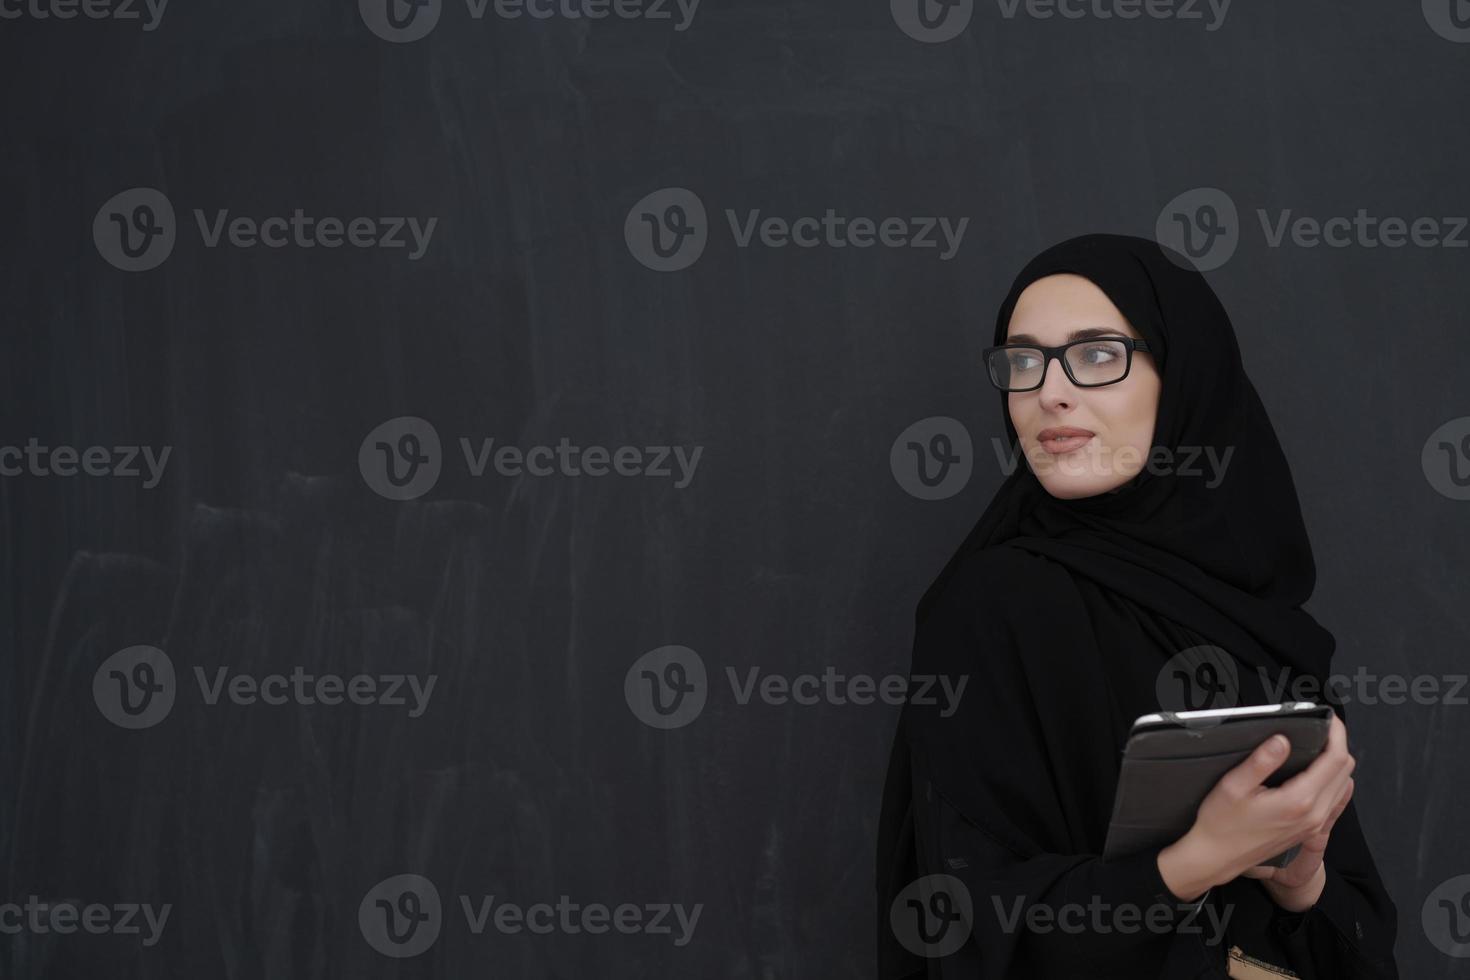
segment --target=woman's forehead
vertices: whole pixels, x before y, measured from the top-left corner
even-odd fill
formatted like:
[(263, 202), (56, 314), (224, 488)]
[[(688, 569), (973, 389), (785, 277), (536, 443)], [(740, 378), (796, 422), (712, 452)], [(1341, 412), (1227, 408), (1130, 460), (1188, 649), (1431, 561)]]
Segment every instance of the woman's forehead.
[(1059, 273), (1040, 278), (1028, 285), (1019, 295), (1009, 321), (1007, 336), (1023, 333), (1036, 338), (1060, 342), (1079, 328), (1106, 327), (1133, 338), (1140, 336), (1103, 290), (1086, 277), (1069, 273)]

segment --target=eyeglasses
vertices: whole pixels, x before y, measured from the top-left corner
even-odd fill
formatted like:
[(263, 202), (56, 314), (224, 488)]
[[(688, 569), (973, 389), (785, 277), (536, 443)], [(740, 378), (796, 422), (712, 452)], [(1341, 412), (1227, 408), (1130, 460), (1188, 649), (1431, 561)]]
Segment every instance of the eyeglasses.
[(1149, 349), (1146, 342), (1129, 338), (1106, 338), (1092, 337), (1056, 347), (1006, 344), (985, 349), (982, 354), (991, 383), (1001, 391), (1014, 392), (1034, 390), (1043, 385), (1046, 367), (1052, 358), (1060, 360), (1069, 379), (1078, 387), (1098, 387), (1122, 381), (1130, 372), (1132, 352), (1136, 350), (1147, 353)]

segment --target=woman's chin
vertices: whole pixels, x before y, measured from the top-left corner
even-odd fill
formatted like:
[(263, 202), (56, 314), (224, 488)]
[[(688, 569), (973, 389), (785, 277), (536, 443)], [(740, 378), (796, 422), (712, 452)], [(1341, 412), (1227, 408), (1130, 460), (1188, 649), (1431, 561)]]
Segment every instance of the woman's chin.
[(1085, 473), (1067, 472), (1061, 467), (1039, 467), (1033, 470), (1038, 481), (1050, 496), (1059, 499), (1076, 499), (1100, 495), (1121, 487), (1133, 477), (1134, 473), (1090, 472)]

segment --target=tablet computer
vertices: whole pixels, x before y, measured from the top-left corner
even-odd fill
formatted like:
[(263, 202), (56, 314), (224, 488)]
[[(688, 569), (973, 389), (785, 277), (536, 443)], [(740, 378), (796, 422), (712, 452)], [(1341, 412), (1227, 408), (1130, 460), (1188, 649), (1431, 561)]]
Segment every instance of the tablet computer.
[[(1306, 768), (1325, 747), (1332, 719), (1331, 705), (1296, 701), (1245, 707), (1146, 714), (1135, 720), (1126, 744), (1103, 856), (1107, 859), (1165, 846), (1181, 838), (1192, 826), (1199, 806), (1223, 775), (1243, 761), (1265, 740), (1278, 733), (1286, 736), (1292, 745), (1286, 761), (1265, 780), (1264, 785), (1274, 788)], [(1300, 843), (1261, 864), (1279, 868), (1293, 860), (1300, 849)]]

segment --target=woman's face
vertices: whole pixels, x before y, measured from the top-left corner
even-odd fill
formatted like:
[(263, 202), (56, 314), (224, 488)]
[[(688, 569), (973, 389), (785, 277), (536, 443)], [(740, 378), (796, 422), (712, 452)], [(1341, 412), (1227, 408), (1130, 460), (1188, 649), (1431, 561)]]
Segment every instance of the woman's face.
[[(1021, 449), (1040, 483), (1054, 498), (1071, 499), (1093, 496), (1120, 487), (1145, 467), (1151, 446), (1162, 381), (1151, 354), (1134, 350), (1128, 376), (1119, 382), (1099, 387), (1074, 386), (1058, 360), (1049, 361), (1041, 388), (1007, 394), (1009, 415), (1021, 442)], [(1076, 338), (1074, 332), (1102, 327), (1109, 335), (1143, 339), (1099, 287), (1083, 276), (1056, 273), (1034, 281), (1019, 296), (1008, 326), (1006, 342), (1058, 346)], [(1078, 430), (1071, 442), (1054, 442), (1051, 430)]]

